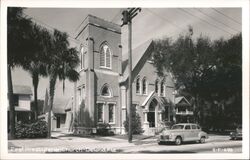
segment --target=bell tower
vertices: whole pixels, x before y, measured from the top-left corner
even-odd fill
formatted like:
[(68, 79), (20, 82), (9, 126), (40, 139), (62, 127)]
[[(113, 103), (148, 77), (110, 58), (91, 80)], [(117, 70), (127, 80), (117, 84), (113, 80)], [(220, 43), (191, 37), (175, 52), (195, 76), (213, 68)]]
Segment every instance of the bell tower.
[(81, 42), (80, 53), (81, 64), (79, 67), (80, 79), (75, 86), (75, 112), (76, 130), (77, 134), (88, 134), (94, 132), (99, 122), (100, 123), (110, 123), (114, 128), (120, 125), (119, 117), (120, 107), (119, 77), (122, 71), (122, 55), (120, 46), (121, 42), (121, 29), (119, 25), (107, 21), (91, 15), (88, 15), (85, 19), (81, 26), (76, 37)]

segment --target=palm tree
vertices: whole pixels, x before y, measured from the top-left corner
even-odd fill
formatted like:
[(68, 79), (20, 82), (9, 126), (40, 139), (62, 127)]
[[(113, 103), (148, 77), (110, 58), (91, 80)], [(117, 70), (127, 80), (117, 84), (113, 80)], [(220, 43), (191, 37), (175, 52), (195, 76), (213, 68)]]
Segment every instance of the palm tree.
[(7, 46), (8, 60), (7, 64), (8, 72), (8, 89), (9, 107), (9, 111), (10, 135), (9, 139), (14, 139), (15, 137), (15, 107), (13, 101), (13, 87), (12, 82), (11, 69), (16, 66), (21, 66), (25, 64), (27, 64), (33, 59), (33, 55), (34, 47), (31, 46), (35, 43), (31, 39), (30, 31), (32, 30), (32, 24), (31, 20), (23, 17), (23, 10), (22, 8), (12, 7), (8, 7), (7, 14)]
[(34, 89), (34, 102), (35, 116), (35, 120), (37, 120), (38, 114), (38, 107), (37, 96), (37, 92), (39, 81), (39, 77), (42, 76), (47, 76), (46, 65), (48, 58), (48, 53), (51, 46), (51, 35), (48, 31), (48, 30), (39, 26), (35, 24), (33, 26), (33, 30), (31, 31), (33, 36), (32, 36), (35, 42), (37, 42), (36, 48), (37, 46), (36, 52), (34, 52), (34, 56), (35, 55), (31, 62), (23, 66), (23, 68), (29, 72), (32, 78), (33, 85)]
[(48, 138), (52, 137), (51, 136), (51, 112), (53, 108), (53, 104), (55, 92), (55, 87), (57, 79), (62, 80), (63, 82), (63, 92), (65, 87), (64, 83), (65, 79), (67, 79), (74, 82), (78, 80), (79, 78), (79, 74), (75, 69), (79, 63), (80, 61), (79, 59), (77, 50), (74, 48), (69, 48), (69, 44), (68, 39), (67, 41), (68, 36), (66, 33), (58, 31), (59, 30), (54, 30), (53, 37), (53, 44), (51, 52), (52, 53), (50, 59), (48, 67), (49, 81), (49, 106), (48, 123), (48, 127), (49, 131), (48, 134)]

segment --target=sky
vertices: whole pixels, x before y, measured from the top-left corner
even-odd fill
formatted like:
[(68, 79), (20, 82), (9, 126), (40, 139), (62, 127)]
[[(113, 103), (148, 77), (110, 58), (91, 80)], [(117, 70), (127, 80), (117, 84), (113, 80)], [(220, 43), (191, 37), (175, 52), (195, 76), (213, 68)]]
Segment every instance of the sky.
[[(142, 11), (133, 19), (132, 32), (132, 47), (134, 48), (137, 46), (150, 39), (161, 39), (165, 37), (170, 37), (175, 40), (180, 34), (187, 34), (189, 24), (193, 27), (193, 38), (197, 37), (201, 35), (210, 37), (213, 40), (218, 39), (222, 37), (226, 39), (230, 38), (231, 36), (241, 32), (242, 24), (241, 26), (242, 20), (241, 8), (142, 8)], [(123, 9), (117, 8), (97, 8), (99, 9), (91, 8), (26, 8), (24, 12), (27, 17), (32, 18), (32, 20), (41, 25), (50, 29), (54, 28), (68, 33), (71, 46), (78, 47), (81, 42), (74, 40), (79, 26), (88, 14), (90, 14), (112, 22), (117, 24), (121, 24), (121, 14)], [(19, 84), (32, 86), (32, 79), (28, 73), (19, 68), (15, 68), (12, 73), (13, 77), (13, 84)], [(64, 94), (62, 90), (62, 83), (57, 83), (56, 88), (55, 101), (58, 99), (70, 99), (73, 95), (73, 84), (66, 81), (66, 89)], [(40, 78), (40, 82), (38, 88), (38, 99), (44, 99), (46, 89), (49, 85), (47, 78)], [(127, 40), (128, 38), (127, 25), (122, 28), (122, 37), (123, 53), (127, 52)], [(126, 59), (127, 55), (123, 54), (123, 59)]]

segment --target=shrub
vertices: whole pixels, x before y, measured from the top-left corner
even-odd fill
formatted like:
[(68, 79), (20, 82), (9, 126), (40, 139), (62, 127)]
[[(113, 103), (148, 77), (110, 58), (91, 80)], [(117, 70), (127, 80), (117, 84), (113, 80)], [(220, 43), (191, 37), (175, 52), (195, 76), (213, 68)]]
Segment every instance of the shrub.
[(98, 123), (97, 126), (97, 135), (106, 136), (110, 136), (115, 134), (113, 133), (115, 132), (111, 131), (111, 127), (110, 124), (103, 122), (105, 123)]
[(16, 138), (46, 138), (48, 133), (48, 127), (47, 122), (39, 120), (38, 121), (31, 123), (27, 124), (20, 122), (19, 121), (16, 125)]
[[(142, 134), (144, 131), (141, 126), (141, 119), (138, 113), (136, 113), (136, 111), (134, 107), (131, 108), (132, 124), (132, 134)], [(129, 126), (129, 120), (128, 116), (125, 122), (124, 120), (124, 124), (125, 130), (128, 134)]]

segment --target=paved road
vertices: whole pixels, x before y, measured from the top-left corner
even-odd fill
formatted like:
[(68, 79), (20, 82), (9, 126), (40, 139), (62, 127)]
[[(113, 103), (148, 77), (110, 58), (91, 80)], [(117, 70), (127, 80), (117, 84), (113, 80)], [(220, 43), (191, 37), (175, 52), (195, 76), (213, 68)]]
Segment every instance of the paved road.
[(240, 153), (242, 150), (242, 140), (236, 141), (229, 140), (229, 137), (227, 136), (210, 135), (206, 143), (202, 144), (196, 143), (188, 143), (178, 146), (172, 144), (158, 145), (155, 137), (153, 137), (141, 140), (133, 140), (133, 143), (128, 143), (126, 139), (123, 139), (115, 137), (84, 137), (58, 136), (54, 139), (45, 139), (23, 140), (12, 140), (8, 141), (8, 146), (9, 152), (25, 152), (29, 153), (38, 152), (53, 152), (64, 152), (97, 153), (158, 153), (219, 153)]
[(231, 141), (227, 140), (225, 141), (218, 141), (220, 142), (213, 141), (209, 141), (203, 144), (198, 143), (194, 142), (190, 143), (186, 143), (179, 146), (177, 146), (173, 144), (169, 144), (159, 145), (155, 142), (152, 142), (147, 144), (135, 146), (133, 147), (121, 148), (121, 152), (126, 153), (241, 153), (242, 151), (242, 141)]

